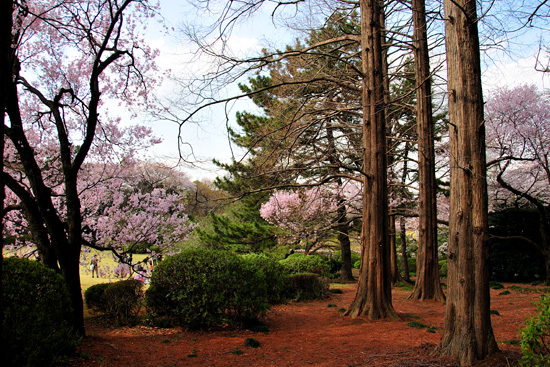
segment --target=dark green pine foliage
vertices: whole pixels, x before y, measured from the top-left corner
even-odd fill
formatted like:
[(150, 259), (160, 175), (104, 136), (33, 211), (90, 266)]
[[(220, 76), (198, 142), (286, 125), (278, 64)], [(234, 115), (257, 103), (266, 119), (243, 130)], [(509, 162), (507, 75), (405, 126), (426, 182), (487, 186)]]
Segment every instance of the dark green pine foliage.
[[(229, 133), (234, 143), (248, 151), (246, 159), (226, 164), (216, 161), (214, 163), (228, 172), (228, 176), (216, 179), (214, 183), (218, 188), (227, 192), (234, 201), (226, 207), (224, 214), (210, 214), (211, 223), (197, 230), (198, 235), (200, 240), (209, 247), (218, 248), (224, 248), (239, 252), (257, 252), (275, 247), (277, 243), (275, 232), (276, 228), (260, 217), (260, 207), (269, 197), (270, 191), (262, 191), (261, 188), (276, 186), (278, 179), (261, 174), (261, 167), (266, 166), (261, 154), (265, 149), (261, 146), (269, 143), (267, 139), (261, 139), (258, 135), (260, 131), (270, 124), (269, 130), (273, 128), (273, 121), (267, 116), (258, 116), (244, 112), (239, 112), (236, 116), (237, 123), (243, 132), (239, 134), (230, 128)], [(267, 87), (271, 82), (271, 78), (259, 76), (250, 80), (250, 87), (240, 85), (241, 91), (249, 93)], [(270, 97), (267, 92), (250, 95), (254, 103), (260, 107), (266, 106)]]

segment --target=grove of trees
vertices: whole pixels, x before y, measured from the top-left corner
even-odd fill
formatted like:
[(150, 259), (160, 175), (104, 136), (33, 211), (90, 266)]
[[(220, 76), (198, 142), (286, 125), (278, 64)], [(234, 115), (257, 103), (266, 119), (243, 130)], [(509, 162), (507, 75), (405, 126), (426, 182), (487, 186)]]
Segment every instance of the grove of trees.
[[(192, 83), (176, 80), (200, 102), (179, 124), (189, 123), (204, 108), (245, 98), (252, 102), (255, 111), (239, 111), (227, 132), (232, 143), (247, 154), (230, 162), (214, 162), (228, 174), (211, 182), (191, 182), (181, 172), (165, 164), (147, 162), (145, 151), (159, 143), (151, 128), (131, 122), (137, 115), (151, 113), (158, 117), (179, 106), (162, 106), (154, 92), (166, 77), (155, 63), (159, 53), (145, 42), (145, 23), (160, 16), (158, 7), (144, 0), (17, 0), (4, 2), (7, 20), (0, 29), (0, 107), (3, 113), (2, 140), (3, 250), (7, 241), (14, 248), (31, 245), (42, 262), (62, 275), (73, 307), (72, 327), (84, 334), (80, 269), (91, 249), (108, 252), (121, 261), (129, 254), (157, 249), (170, 256), (191, 245), (242, 253), (284, 254), (299, 248), (310, 254), (328, 246), (339, 251), (341, 280), (357, 282), (357, 292), (345, 315), (373, 319), (400, 318), (392, 304), (391, 284), (408, 276), (408, 231), (415, 230), (416, 281), (410, 299), (446, 302), (444, 330), (437, 352), (457, 359), (466, 367), (498, 351), (491, 324), (489, 286), (489, 241), (503, 236), (489, 227), (489, 213), (512, 208), (536, 213), (538, 224), (537, 238), (519, 234), (505, 237), (532, 245), (545, 258), (546, 278), (550, 277), (549, 133), (550, 105), (547, 96), (532, 85), (491, 91), (484, 105), (482, 57), (483, 42), (505, 32), (494, 25), (503, 20), (486, 3), (472, 0), (415, 1), (262, 1), (200, 2), (199, 7), (222, 8), (221, 15), (205, 35), (192, 26), (186, 29), (199, 50), (213, 60), (216, 70)], [(309, 20), (297, 39), (284, 49), (264, 48), (260, 54), (244, 58), (223, 52), (234, 26), (260, 8), (271, 6), (274, 23), (292, 7), (299, 29), (303, 19)], [(547, 1), (533, 1), (520, 11), (506, 12), (522, 25), (516, 32), (531, 26), (546, 27)], [(240, 94), (226, 98), (208, 94), (217, 85), (238, 84)], [(352, 248), (359, 248), (360, 268), (357, 280), (353, 275)], [(448, 270), (445, 293), (440, 282), (439, 260), (445, 260)], [(544, 44), (537, 56), (537, 67), (543, 64)], [(443, 245), (439, 224), (448, 231)], [(402, 259), (403, 276), (398, 271), (398, 251)]]

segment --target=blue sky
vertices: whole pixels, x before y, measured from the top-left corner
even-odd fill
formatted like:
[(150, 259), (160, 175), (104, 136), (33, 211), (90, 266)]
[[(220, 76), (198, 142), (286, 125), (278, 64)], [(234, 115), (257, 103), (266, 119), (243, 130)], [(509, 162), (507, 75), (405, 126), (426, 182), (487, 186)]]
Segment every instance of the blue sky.
[[(220, 174), (210, 162), (213, 158), (224, 161), (230, 160), (233, 152), (238, 156), (243, 153), (231, 149), (226, 132), (226, 115), (230, 124), (234, 121), (235, 111), (253, 110), (254, 106), (245, 100), (231, 105), (227, 111), (221, 106), (205, 110), (196, 117), (195, 122), (185, 124), (182, 133), (184, 140), (190, 143), (194, 152), (198, 167), (185, 166), (181, 169), (193, 179), (213, 178)], [(197, 10), (186, 2), (174, 0), (161, 0), (161, 13), (166, 18), (167, 26), (175, 29), (167, 34), (159, 32), (159, 28), (153, 25), (148, 34), (153, 44), (161, 50), (160, 66), (171, 68), (179, 76), (192, 71), (199, 75), (212, 66), (207, 58), (193, 59), (191, 45), (187, 43), (180, 29), (185, 22), (208, 26), (215, 18)], [(550, 87), (548, 77), (534, 70), (536, 48), (540, 35), (537, 30), (530, 30), (509, 44), (514, 47), (513, 52), (508, 54), (497, 49), (490, 49), (484, 53), (483, 88), (486, 94), (500, 86), (511, 86), (528, 83), (537, 85), (541, 90)], [(271, 17), (271, 9), (266, 9), (249, 17), (235, 28), (229, 41), (235, 53), (249, 54), (258, 52), (268, 44), (281, 48), (292, 42), (298, 34), (282, 26), (273, 24)], [(163, 143), (151, 151), (155, 159), (170, 162), (174, 162), (178, 156), (178, 146), (177, 141), (178, 127), (175, 123), (155, 121), (150, 123), (157, 135), (163, 138)], [(239, 92), (234, 84), (220, 91), (220, 96), (229, 95)], [(175, 86), (167, 85), (162, 92), (168, 94), (178, 93)], [(179, 112), (180, 117), (186, 116), (184, 112)]]

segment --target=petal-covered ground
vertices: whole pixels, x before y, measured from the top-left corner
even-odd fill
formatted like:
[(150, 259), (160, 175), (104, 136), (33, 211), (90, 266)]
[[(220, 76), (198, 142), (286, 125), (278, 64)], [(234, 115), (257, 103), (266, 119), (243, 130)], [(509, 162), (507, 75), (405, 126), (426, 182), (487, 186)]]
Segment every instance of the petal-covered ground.
[[(410, 291), (398, 287), (393, 289), (393, 305), (401, 317), (399, 321), (380, 320), (372, 322), (365, 318), (351, 318), (343, 315), (341, 309), (349, 307), (355, 295), (356, 284), (334, 285), (344, 291), (340, 294), (331, 294), (329, 298), (310, 302), (293, 302), (273, 307), (263, 320), (269, 327), (269, 333), (256, 333), (244, 330), (227, 329), (207, 331), (186, 331), (179, 328), (167, 329), (142, 327), (120, 328), (93, 318), (87, 320), (87, 336), (81, 344), (81, 357), (71, 361), (71, 366), (113, 366), (117, 367), (184, 366), (317, 366), (458, 366), (453, 360), (437, 356), (433, 352), (442, 335), (444, 304), (428, 301), (411, 301), (406, 299)], [(519, 340), (518, 332), (527, 317), (535, 313), (534, 300), (538, 299), (544, 288), (525, 285), (505, 284), (509, 294), (501, 294), (505, 289), (491, 291), (493, 316), (492, 321), (495, 335), (501, 351), (481, 366), (513, 366), (520, 357), (520, 347), (513, 342)], [(253, 338), (261, 344), (255, 348), (244, 345), (247, 338)]]

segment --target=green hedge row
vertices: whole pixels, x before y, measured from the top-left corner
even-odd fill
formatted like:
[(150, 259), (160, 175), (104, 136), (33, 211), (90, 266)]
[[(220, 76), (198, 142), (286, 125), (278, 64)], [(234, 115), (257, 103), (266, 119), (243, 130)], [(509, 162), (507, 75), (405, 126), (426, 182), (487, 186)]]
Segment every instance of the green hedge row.
[[(204, 249), (191, 249), (168, 258), (157, 266), (152, 275), (150, 288), (146, 291), (146, 303), (152, 319), (164, 320), (168, 318), (190, 328), (202, 328), (234, 323), (248, 324), (265, 313), (271, 304), (283, 302), (287, 299), (296, 299), (300, 300), (317, 298), (327, 294), (329, 284), (318, 275), (328, 273), (329, 264), (319, 256), (293, 255), (281, 262), (265, 255), (249, 254), (239, 256), (225, 251)], [(297, 275), (305, 272), (311, 273), (307, 275)]]

